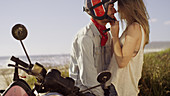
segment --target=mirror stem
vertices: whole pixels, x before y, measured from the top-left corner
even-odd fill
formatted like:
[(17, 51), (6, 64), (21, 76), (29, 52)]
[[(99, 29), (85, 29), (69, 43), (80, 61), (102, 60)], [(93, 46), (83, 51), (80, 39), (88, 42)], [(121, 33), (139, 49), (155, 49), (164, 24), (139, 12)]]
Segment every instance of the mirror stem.
[(102, 85), (103, 84), (98, 84), (100, 85), (97, 85), (93, 87), (88, 88), (84, 90), (80, 91), (80, 93), (82, 93), (89, 90), (93, 89)]
[(30, 64), (30, 66), (28, 67), (32, 68), (32, 64), (30, 59), (25, 48), (23, 43), (21, 39), (20, 41), (25, 53)]

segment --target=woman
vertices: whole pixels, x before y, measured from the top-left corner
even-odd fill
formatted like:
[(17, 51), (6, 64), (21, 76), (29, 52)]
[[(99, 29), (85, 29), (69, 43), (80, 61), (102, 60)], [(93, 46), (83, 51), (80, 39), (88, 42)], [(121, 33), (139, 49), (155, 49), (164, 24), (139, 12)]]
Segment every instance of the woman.
[(126, 26), (125, 30), (119, 39), (118, 35), (119, 37), (119, 23), (117, 20), (115, 23), (111, 23), (111, 31), (113, 39), (113, 49), (114, 53), (111, 62), (110, 66), (110, 70), (112, 74), (112, 79), (111, 81), (115, 86), (118, 96), (137, 96), (139, 92), (138, 85), (139, 80), (141, 77), (143, 62), (144, 49), (145, 45), (149, 42), (149, 28), (148, 17), (149, 17), (145, 6), (143, 2), (143, 0), (118, 0), (118, 10), (121, 21), (125, 21)]

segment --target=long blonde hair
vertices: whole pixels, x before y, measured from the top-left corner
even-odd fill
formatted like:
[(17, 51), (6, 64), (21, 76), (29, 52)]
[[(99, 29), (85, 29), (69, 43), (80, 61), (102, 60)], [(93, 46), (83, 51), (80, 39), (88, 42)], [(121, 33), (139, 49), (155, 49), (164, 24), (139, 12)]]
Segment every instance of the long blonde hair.
[(127, 26), (133, 23), (134, 22), (138, 22), (144, 29), (146, 35), (145, 35), (146, 37), (145, 42), (146, 40), (145, 44), (147, 44), (149, 41), (149, 35), (150, 31), (149, 26), (149, 21), (148, 23), (149, 16), (145, 6), (143, 0), (118, 0), (118, 10), (121, 21), (125, 20)]

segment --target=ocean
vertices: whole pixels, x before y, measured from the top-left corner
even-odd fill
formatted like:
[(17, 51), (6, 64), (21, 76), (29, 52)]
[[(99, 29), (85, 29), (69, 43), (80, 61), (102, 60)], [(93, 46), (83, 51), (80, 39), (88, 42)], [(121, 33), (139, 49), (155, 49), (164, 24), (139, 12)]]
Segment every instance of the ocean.
[[(36, 62), (41, 64), (45, 67), (51, 67), (61, 65), (69, 64), (70, 60), (70, 55), (66, 54), (62, 54), (60, 55), (40, 55), (30, 56), (31, 63), (33, 64), (37, 63)], [(14, 62), (9, 59), (13, 56), (9, 57), (5, 56), (7, 57), (0, 57), (0, 68), (7, 68), (8, 66), (8, 64), (14, 64)], [(16, 57), (23, 61), (27, 63), (28, 64), (29, 64), (28, 59), (27, 60), (26, 56), (18, 56), (20, 57)]]

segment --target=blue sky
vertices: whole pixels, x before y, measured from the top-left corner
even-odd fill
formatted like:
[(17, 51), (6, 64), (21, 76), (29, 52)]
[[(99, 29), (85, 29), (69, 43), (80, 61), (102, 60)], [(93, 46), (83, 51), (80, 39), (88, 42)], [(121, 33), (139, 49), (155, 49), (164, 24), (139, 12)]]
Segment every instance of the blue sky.
[[(70, 53), (71, 45), (73, 39), (78, 30), (79, 30), (84, 26), (90, 21), (89, 17), (86, 13), (82, 11), (82, 7), (85, 0), (66, 0), (68, 1), (62, 0), (0, 0), (0, 13), (1, 11), (0, 20), (0, 56), (12, 56), (12, 55), (16, 56), (25, 55), (23, 50), (19, 41), (17, 41), (12, 37), (11, 32), (11, 28), (16, 24), (20, 23), (25, 25), (28, 31), (28, 37), (23, 41), (27, 50), (29, 55), (36, 55), (59, 54), (66, 54)], [(144, 0), (145, 3), (150, 16), (150, 30), (151, 28), (150, 37), (150, 41), (170, 41), (170, 14), (169, 12), (170, 8), (169, 3), (170, 5), (170, 0)]]

